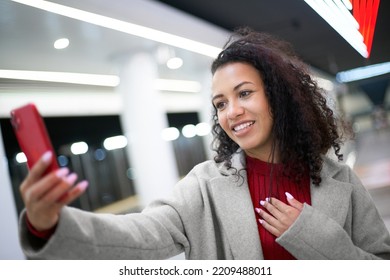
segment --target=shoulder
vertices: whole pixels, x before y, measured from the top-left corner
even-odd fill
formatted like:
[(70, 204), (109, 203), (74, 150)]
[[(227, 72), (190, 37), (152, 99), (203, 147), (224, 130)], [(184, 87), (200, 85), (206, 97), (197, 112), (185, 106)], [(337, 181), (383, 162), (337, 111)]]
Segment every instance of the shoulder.
[(325, 157), (322, 172), (322, 178), (325, 183), (333, 185), (339, 185), (334, 182), (345, 183), (352, 187), (352, 192), (360, 195), (367, 196), (367, 190), (362, 183), (360, 179), (350, 166), (342, 162), (337, 161), (328, 157)]
[(349, 182), (352, 178), (350, 177), (354, 175), (354, 173), (350, 167), (346, 164), (342, 162), (337, 161), (331, 158), (325, 156), (321, 173), (322, 173), (322, 177), (334, 178), (334, 179), (346, 182)]
[(192, 170), (190, 171), (186, 177), (191, 176), (195, 176), (200, 179), (211, 179), (217, 177), (222, 176), (222, 171), (221, 171), (223, 163), (217, 163), (213, 160), (207, 160), (194, 166)]
[(213, 160), (209, 160), (201, 163), (197, 165), (191, 170), (189, 174), (195, 174), (200, 177), (204, 178), (208, 178), (223, 177), (234, 175), (240, 170), (245, 169), (246, 164), (244, 152), (240, 148), (232, 155), (231, 162), (231, 166), (229, 167), (223, 162), (218, 163)]
[(174, 187), (173, 192), (169, 199), (164, 203), (172, 205), (182, 215), (188, 211), (194, 214), (196, 212), (200, 211), (205, 208), (205, 203), (213, 196), (212, 187), (212, 181), (216, 178), (223, 176), (220, 172), (217, 164), (212, 159), (204, 162), (200, 163), (193, 167), (191, 171), (187, 175), (180, 179)]

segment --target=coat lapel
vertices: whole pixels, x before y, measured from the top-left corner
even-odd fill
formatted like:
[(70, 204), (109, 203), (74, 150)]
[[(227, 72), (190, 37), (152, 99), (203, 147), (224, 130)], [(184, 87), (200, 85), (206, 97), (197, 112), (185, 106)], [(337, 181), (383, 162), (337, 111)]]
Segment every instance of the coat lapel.
[(311, 194), (312, 206), (316, 209), (320, 211), (324, 214), (338, 222), (340, 225), (344, 225), (347, 215), (351, 206), (351, 201), (352, 185), (348, 183), (340, 181), (335, 178), (336, 175), (334, 170), (331, 169), (325, 160), (324, 164), (323, 171), (321, 175), (322, 179), (321, 185), (318, 187), (311, 184)]
[[(234, 175), (234, 170), (221, 169), (221, 173), (226, 176), (215, 178), (211, 181), (212, 190), (215, 203), (215, 207), (223, 229), (227, 236), (232, 252), (234, 259), (263, 259), (262, 249), (261, 248), (255, 214), (254, 212), (246, 178), (246, 172), (242, 171), (238, 174), (244, 176), (244, 182), (242, 177)], [(232, 162), (237, 171), (243, 168), (242, 163), (238, 162)], [(242, 161), (242, 155), (235, 155), (234, 160)]]

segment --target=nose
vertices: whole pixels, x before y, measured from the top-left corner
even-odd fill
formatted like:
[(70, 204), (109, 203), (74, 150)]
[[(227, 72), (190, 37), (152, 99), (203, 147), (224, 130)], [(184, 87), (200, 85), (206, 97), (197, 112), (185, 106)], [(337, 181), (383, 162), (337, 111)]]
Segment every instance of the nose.
[(238, 102), (237, 101), (233, 102), (230, 102), (229, 105), (228, 109), (227, 116), (229, 119), (235, 119), (240, 116), (244, 113), (244, 109), (242, 105)]

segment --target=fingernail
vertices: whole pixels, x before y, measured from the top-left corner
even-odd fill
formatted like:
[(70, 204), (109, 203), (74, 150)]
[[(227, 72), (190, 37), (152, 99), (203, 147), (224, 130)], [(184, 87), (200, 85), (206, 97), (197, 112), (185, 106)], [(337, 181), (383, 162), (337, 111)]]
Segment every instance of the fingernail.
[(85, 181), (81, 181), (78, 185), (79, 190), (83, 191), (88, 187), (89, 183), (88, 181), (84, 180)]
[(268, 197), (264, 199), (268, 202), (270, 201), (270, 198)]
[(73, 185), (77, 179), (77, 177), (78, 177), (76, 173), (72, 173), (68, 176), (67, 177), (66, 179), (65, 179), (68, 184)]
[(61, 178), (65, 176), (69, 173), (69, 169), (65, 167), (66, 168), (62, 168), (56, 171), (56, 176), (59, 178)]
[(261, 212), (260, 208), (255, 208), (255, 211), (260, 214), (260, 210)]
[(262, 224), (263, 224), (263, 220), (262, 219), (258, 219), (259, 223)]
[(45, 152), (42, 156), (42, 160), (46, 163), (49, 163), (51, 161), (52, 157), (52, 152), (50, 151)]
[(286, 197), (289, 199), (294, 199), (294, 198), (290, 193), (286, 192), (285, 193)]
[(261, 200), (260, 201), (260, 205), (264, 206), (265, 205), (265, 201)]

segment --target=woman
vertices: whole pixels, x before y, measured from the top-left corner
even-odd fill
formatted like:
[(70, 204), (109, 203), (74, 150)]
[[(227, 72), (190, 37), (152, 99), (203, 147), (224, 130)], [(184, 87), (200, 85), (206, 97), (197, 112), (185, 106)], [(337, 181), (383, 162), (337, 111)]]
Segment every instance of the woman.
[(243, 29), (236, 34), (213, 63), (212, 101), (214, 108), (215, 159), (198, 165), (175, 186), (171, 198), (152, 203), (141, 213), (124, 215), (95, 214), (64, 206), (82, 194), (86, 187), (85, 181), (75, 185), (76, 176), (63, 169), (40, 178), (52, 157), (47, 153), (33, 168), (21, 186), (21, 193), (26, 205), (20, 224), (21, 244), (28, 258), (77, 259), (151, 259), (168, 258), (184, 251), (187, 259), (365, 259), (390, 258), (390, 236), (369, 195), (356, 176), (347, 166), (329, 159), (326, 154), (332, 147), (338, 159), (341, 140), (335, 118), (320, 90), (297, 58), (286, 44), (269, 36)]

